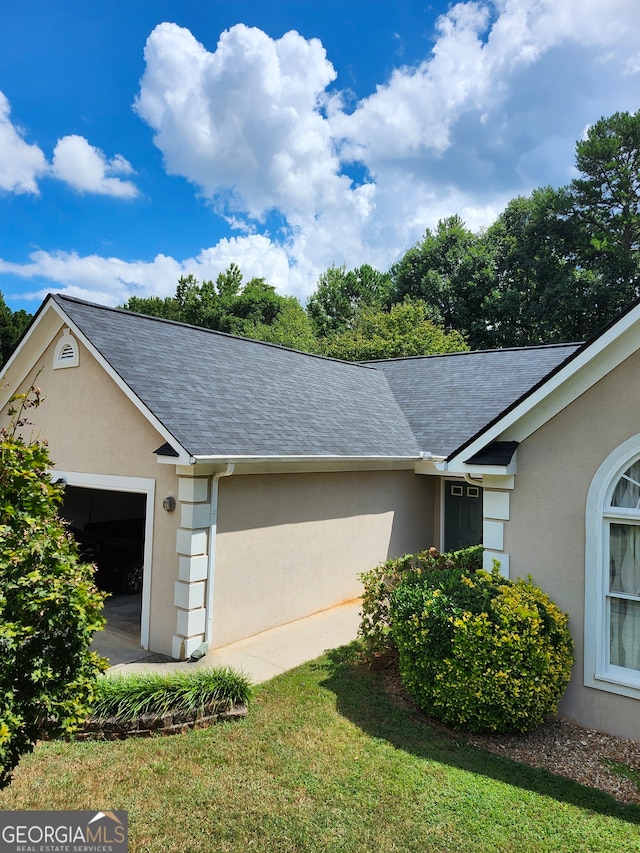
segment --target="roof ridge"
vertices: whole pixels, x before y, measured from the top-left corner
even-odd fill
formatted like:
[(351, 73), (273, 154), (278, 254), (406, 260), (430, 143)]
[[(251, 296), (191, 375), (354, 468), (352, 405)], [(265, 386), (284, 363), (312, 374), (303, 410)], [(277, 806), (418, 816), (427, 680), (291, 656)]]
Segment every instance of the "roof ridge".
[(363, 365), (375, 364), (423, 359), (432, 359), (456, 356), (463, 356), (478, 355), (490, 353), (525, 352), (530, 352), (534, 350), (570, 348), (583, 346), (584, 342), (565, 342), (561, 343), (542, 344), (526, 346), (498, 347), (486, 349), (466, 350), (455, 351), (443, 353), (435, 353), (407, 356), (402, 356), (385, 359), (374, 359), (358, 362)]
[(104, 305), (64, 294), (56, 293), (49, 293), (48, 296), (59, 304), (65, 301), (130, 317), (139, 317), (148, 320), (214, 335), (230, 339), (259, 345), (339, 364), (365, 369), (375, 370), (376, 368), (365, 363), (356, 361), (349, 361), (293, 348), (285, 345), (256, 339), (180, 321), (132, 311), (122, 308)]

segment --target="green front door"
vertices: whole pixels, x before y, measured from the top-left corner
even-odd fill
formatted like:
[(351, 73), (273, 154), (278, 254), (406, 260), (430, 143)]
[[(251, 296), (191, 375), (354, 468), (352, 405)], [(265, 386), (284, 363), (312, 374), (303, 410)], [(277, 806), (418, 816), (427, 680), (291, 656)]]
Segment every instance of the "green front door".
[(444, 508), (445, 520), (444, 551), (457, 550), (482, 543), (483, 514), (482, 509), (482, 488), (463, 481), (446, 480)]

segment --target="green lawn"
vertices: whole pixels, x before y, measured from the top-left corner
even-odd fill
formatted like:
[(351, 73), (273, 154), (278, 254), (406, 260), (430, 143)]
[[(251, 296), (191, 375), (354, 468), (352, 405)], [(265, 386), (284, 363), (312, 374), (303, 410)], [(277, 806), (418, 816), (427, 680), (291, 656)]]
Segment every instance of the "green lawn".
[(377, 674), (351, 666), (343, 649), (260, 686), (248, 719), (174, 737), (104, 743), (45, 743), (21, 763), (12, 786), (0, 794), (0, 807), (7, 809), (126, 809), (129, 813), (131, 853), (176, 853), (236, 851), (399, 851), (475, 853), (503, 851), (598, 851), (640, 851), (640, 806), (622, 806), (606, 795), (545, 772), (505, 760), (448, 738), (381, 691)]

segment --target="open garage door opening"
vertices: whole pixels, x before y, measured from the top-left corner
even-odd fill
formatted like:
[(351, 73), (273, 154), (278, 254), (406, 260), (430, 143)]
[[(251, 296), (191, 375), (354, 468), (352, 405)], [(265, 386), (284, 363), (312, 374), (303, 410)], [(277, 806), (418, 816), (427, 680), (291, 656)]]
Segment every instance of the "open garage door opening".
[(110, 594), (105, 604), (106, 630), (141, 641), (141, 621), (143, 590), (147, 495), (138, 493), (67, 485), (61, 514), (69, 523), (76, 539), (83, 559), (97, 565), (96, 582), (99, 587)]

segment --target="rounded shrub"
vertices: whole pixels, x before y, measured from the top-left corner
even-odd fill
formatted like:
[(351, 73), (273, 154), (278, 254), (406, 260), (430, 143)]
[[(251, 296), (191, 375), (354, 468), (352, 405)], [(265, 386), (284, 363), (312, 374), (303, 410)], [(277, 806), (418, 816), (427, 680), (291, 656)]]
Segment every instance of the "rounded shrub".
[(568, 618), (540, 589), (525, 581), (510, 581), (500, 576), (496, 568), (492, 574), (482, 571), (473, 573), (453, 569), (434, 573), (407, 575), (391, 594), (390, 615), (393, 636), (398, 649), (401, 677), (407, 690), (424, 710), (454, 728), (502, 733), (531, 731), (542, 723), (547, 715), (554, 712), (570, 678), (573, 644), (568, 628)]
[(483, 547), (479, 545), (456, 551), (441, 554), (435, 546), (413, 555), (406, 555), (386, 561), (373, 569), (358, 576), (363, 584), (361, 619), (358, 633), (364, 657), (371, 661), (376, 658), (386, 656), (395, 651), (395, 645), (390, 623), (390, 596), (401, 581), (409, 575), (431, 573), (453, 568), (473, 572), (482, 567)]

